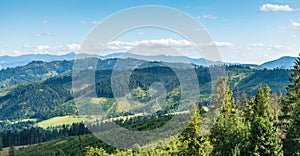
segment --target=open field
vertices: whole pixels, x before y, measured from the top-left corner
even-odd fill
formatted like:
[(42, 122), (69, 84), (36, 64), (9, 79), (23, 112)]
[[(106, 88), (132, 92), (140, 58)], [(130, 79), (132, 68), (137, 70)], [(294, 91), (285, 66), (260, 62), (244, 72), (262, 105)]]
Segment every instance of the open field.
[(69, 125), (71, 124), (80, 122), (84, 120), (84, 119), (81, 118), (77, 116), (61, 116), (57, 117), (54, 117), (37, 123), (36, 125), (43, 128), (51, 127), (51, 126), (53, 127), (62, 125), (66, 124), (64, 125)]
[[(8, 156), (9, 154), (9, 147), (5, 147), (7, 148), (3, 148), (2, 152), (1, 150), (0, 152), (0, 156)], [(27, 147), (27, 145), (25, 146), (15, 146), (16, 151), (17, 150), (24, 147)]]

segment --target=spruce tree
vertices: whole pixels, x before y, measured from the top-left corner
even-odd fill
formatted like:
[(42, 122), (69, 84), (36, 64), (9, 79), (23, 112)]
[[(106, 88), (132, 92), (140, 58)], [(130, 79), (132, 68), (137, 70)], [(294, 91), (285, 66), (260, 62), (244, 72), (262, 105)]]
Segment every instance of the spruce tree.
[(210, 153), (209, 148), (210, 150), (210, 145), (206, 137), (201, 135), (201, 130), (202, 118), (200, 114), (200, 110), (198, 106), (195, 103), (194, 106), (192, 110), (191, 111), (191, 122), (189, 126), (187, 128), (181, 135), (180, 140), (182, 143), (182, 147), (180, 147), (180, 150), (179, 155), (184, 154), (192, 156), (201, 155), (209, 155)]
[(288, 130), (286, 136), (286, 140), (285, 138), (283, 146), (284, 146), (284, 151), (286, 155), (295, 156), (300, 156), (300, 105), (298, 102), (297, 107), (294, 108), (294, 112), (292, 116), (291, 123)]
[(273, 121), (270, 116), (268, 110), (268, 106), (271, 102), (270, 97), (270, 89), (267, 85), (264, 90), (261, 86), (258, 90), (257, 94), (254, 98), (253, 115), (253, 119), (249, 121), (251, 122), (250, 137), (248, 151), (249, 149), (249, 155), (283, 155), (282, 147), (280, 144), (280, 139), (277, 132), (277, 128), (274, 126)]
[(299, 102), (298, 102), (300, 99), (300, 57), (298, 57), (292, 70), (291, 78), (289, 79), (290, 83), (287, 87), (287, 92), (285, 98), (283, 99), (282, 106), (282, 113), (283, 113), (280, 117), (282, 123), (286, 129), (289, 125), (291, 121), (291, 119), (293, 112), (294, 109)]
[(250, 122), (253, 121), (254, 115), (254, 109), (255, 101), (254, 103), (255, 98), (253, 97), (248, 103), (247, 101), (246, 108), (244, 114), (244, 116), (246, 120), (246, 121)]
[(300, 155), (300, 56), (295, 62), (295, 64), (293, 68), (291, 77), (290, 81), (290, 85), (288, 85), (287, 89), (287, 93), (282, 103), (282, 110), (283, 114), (281, 117), (281, 122), (283, 125), (284, 129), (286, 133), (286, 137), (283, 143), (284, 151), (286, 155)]
[[(228, 80), (226, 77), (225, 81), (226, 87), (225, 85), (224, 96), (222, 104), (220, 107), (220, 113), (215, 123), (211, 129), (210, 132), (210, 140), (213, 147), (212, 155), (243, 155), (245, 141), (247, 137), (247, 130), (243, 122), (242, 123), (242, 119), (239, 115), (238, 111), (234, 102), (234, 99), (232, 95), (232, 91), (230, 89)], [(225, 80), (223, 79), (218, 79), (221, 80)]]

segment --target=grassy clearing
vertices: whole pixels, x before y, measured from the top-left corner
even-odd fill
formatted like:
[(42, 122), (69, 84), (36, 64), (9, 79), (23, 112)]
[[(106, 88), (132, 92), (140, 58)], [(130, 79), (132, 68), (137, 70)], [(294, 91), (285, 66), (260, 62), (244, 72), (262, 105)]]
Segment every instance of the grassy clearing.
[(57, 117), (54, 117), (37, 123), (36, 125), (43, 128), (51, 127), (51, 126), (53, 127), (63, 125), (63, 124), (68, 125), (75, 123), (81, 122), (85, 119), (83, 119), (77, 116), (61, 116)]
[[(9, 147), (5, 147), (7, 148), (3, 148), (2, 152), (1, 150), (0, 152), (0, 156), (8, 156), (9, 154)], [(18, 150), (21, 148), (27, 147), (27, 145), (23, 146), (15, 146), (15, 149)]]

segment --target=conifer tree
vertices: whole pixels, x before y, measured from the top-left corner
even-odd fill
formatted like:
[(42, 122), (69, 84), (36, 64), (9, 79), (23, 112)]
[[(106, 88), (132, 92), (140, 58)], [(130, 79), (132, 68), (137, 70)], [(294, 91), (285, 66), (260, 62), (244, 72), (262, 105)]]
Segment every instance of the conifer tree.
[(270, 89), (267, 85), (264, 90), (261, 86), (258, 90), (258, 94), (254, 97), (253, 114), (253, 118), (254, 119), (250, 120), (251, 124), (249, 146), (249, 155), (274, 155), (278, 156), (279, 155), (283, 155), (282, 147), (280, 144), (280, 139), (277, 132), (277, 128), (274, 126), (273, 121), (270, 116), (268, 110), (268, 106), (271, 102), (270, 97)]
[(287, 128), (289, 124), (290, 123), (294, 108), (295, 108), (297, 104), (300, 99), (300, 58), (299, 56), (297, 60), (296, 60), (292, 70), (291, 78), (289, 79), (290, 83), (287, 87), (287, 91), (286, 96), (283, 100), (282, 105), (282, 111), (283, 115), (280, 116), (281, 121), (285, 126)]
[(251, 99), (246, 105), (246, 107), (244, 115), (245, 119), (250, 122), (253, 121), (254, 115), (254, 105), (255, 103), (254, 102), (255, 98), (254, 97), (252, 98)]
[(284, 141), (283, 148), (284, 146), (284, 151), (286, 155), (295, 156), (299, 156), (300, 154), (300, 104), (298, 100), (298, 103), (296, 107), (294, 108), (294, 112), (292, 116), (291, 123), (288, 130), (286, 135), (286, 139)]
[[(240, 117), (238, 111), (234, 102), (234, 99), (232, 95), (232, 91), (230, 89), (228, 80), (226, 77), (225, 81), (226, 87), (225, 85), (224, 95), (225, 95), (220, 109), (220, 113), (218, 117), (216, 122), (211, 129), (210, 134), (210, 140), (213, 147), (212, 155), (232, 155), (236, 154), (237, 155), (241, 154), (245, 151), (244, 148), (245, 141), (247, 137), (247, 130)], [(221, 80), (225, 80), (223, 79), (219, 79), (219, 81)]]
[(288, 85), (287, 89), (287, 93), (282, 103), (282, 110), (283, 114), (280, 119), (281, 119), (281, 124), (283, 124), (284, 129), (286, 133), (286, 137), (283, 143), (283, 145), (284, 151), (286, 155), (300, 155), (300, 57), (298, 57), (293, 68), (290, 81), (290, 85)]
[(184, 146), (180, 148), (180, 150), (179, 154), (184, 154), (192, 156), (201, 155), (209, 155), (210, 153), (209, 148), (210, 150), (210, 145), (206, 137), (205, 136), (201, 136), (201, 130), (202, 118), (200, 114), (200, 110), (198, 106), (195, 103), (194, 106), (192, 110), (191, 111), (191, 120), (192, 120), (190, 124), (187, 128), (181, 135), (180, 140), (182, 142), (182, 146)]

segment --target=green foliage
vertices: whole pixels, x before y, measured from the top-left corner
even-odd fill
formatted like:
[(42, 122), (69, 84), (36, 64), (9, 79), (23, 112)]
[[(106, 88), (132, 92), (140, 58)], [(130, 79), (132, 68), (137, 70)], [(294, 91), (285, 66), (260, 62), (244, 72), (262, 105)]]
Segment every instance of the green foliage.
[(290, 83), (291, 83), (287, 88), (287, 93), (286, 97), (283, 102), (283, 106), (282, 109), (283, 115), (281, 116), (282, 122), (285, 126), (284, 125), (286, 132), (286, 138), (283, 143), (285, 154), (293, 156), (296, 155), (300, 155), (300, 56), (296, 61), (293, 70), (292, 74), (292, 78), (290, 79)]
[(210, 131), (210, 140), (213, 147), (212, 155), (226, 155), (243, 154), (246, 142), (247, 136), (247, 128), (242, 121), (242, 118), (240, 117), (232, 96), (232, 92), (229, 87), (229, 83), (227, 78), (220, 78), (216, 86), (216, 91), (224, 91), (217, 94), (223, 94), (223, 101), (221, 105), (221, 109), (216, 121)]
[(201, 131), (202, 117), (200, 116), (200, 112), (199, 107), (195, 104), (192, 110), (191, 111), (191, 118), (192, 122), (191, 123), (181, 135), (180, 140), (182, 143), (182, 145), (178, 147), (180, 148), (179, 152), (179, 155), (188, 155), (192, 156), (203, 155), (209, 155), (210, 153), (209, 149), (210, 145), (207, 138), (206, 137), (201, 135)]
[[(259, 87), (260, 84), (269, 84), (274, 91), (282, 91), (287, 82), (287, 78), (291, 72), (287, 70), (255, 70), (247, 68), (235, 66), (228, 66), (228, 78), (223, 77), (217, 82), (215, 92), (211, 99), (211, 103), (213, 107), (221, 112), (211, 130), (209, 135), (200, 135), (204, 131), (201, 129), (202, 121), (199, 110), (196, 106), (192, 112), (192, 122), (180, 137), (168, 144), (153, 150), (134, 152), (133, 150), (123, 151), (118, 151), (94, 137), (89, 135), (69, 137), (59, 140), (54, 140), (41, 144), (34, 145), (15, 151), (16, 155), (38, 155), (37, 151), (43, 155), (95, 155), (104, 155), (108, 154), (119, 155), (232, 155), (282, 155), (280, 140), (277, 134), (277, 130), (271, 118), (276, 119), (275, 106), (273, 114), (270, 105), (272, 105), (269, 87), (264, 88)], [(33, 118), (46, 119), (57, 116), (76, 114), (75, 104), (71, 95), (71, 74), (66, 74), (62, 75), (69, 67), (63, 68), (59, 63), (55, 69), (59, 76), (48, 79), (42, 82), (37, 82), (16, 86), (10, 89), (6, 88), (8, 92), (0, 95), (0, 119), (18, 119)], [(132, 89), (130, 93), (133, 99), (140, 102), (147, 102), (151, 100), (149, 87), (154, 82), (163, 82), (167, 92), (167, 100), (162, 106), (163, 110), (156, 112), (152, 117), (138, 117), (125, 120), (114, 121), (122, 126), (132, 130), (150, 130), (160, 127), (171, 119), (173, 115), (165, 116), (165, 114), (175, 110), (179, 103), (181, 94), (179, 80), (171, 69), (163, 66), (154, 66), (150, 64), (145, 64), (145, 68), (135, 70), (130, 78), (129, 88)], [(285, 149), (288, 155), (295, 155), (299, 154), (299, 118), (300, 114), (299, 107), (299, 69), (294, 68), (291, 83), (289, 87), (283, 110), (285, 116), (289, 116), (291, 125), (288, 130), (284, 144)], [(96, 92), (98, 97), (113, 98), (110, 82), (111, 70), (101, 70), (96, 72)], [(200, 67), (195, 68), (201, 90), (201, 101), (209, 101), (211, 79), (208, 68)], [(239, 110), (247, 109), (242, 113), (237, 109), (231, 88), (238, 87), (240, 92), (245, 92), (252, 96), (258, 88), (257, 95), (248, 102), (247, 97), (240, 102), (247, 107)], [(37, 67), (33, 63), (31, 69), (36, 69), (34, 82), (48, 78), (45, 74), (51, 70), (47, 68), (48, 63), (37, 62), (35, 63), (45, 67), (45, 71)], [(114, 99), (110, 99), (103, 103), (104, 110), (108, 111), (112, 117), (122, 115), (123, 112), (116, 112), (118, 107)], [(111, 60), (108, 66), (100, 66), (106, 69), (110, 69), (117, 60)], [(128, 71), (125, 70), (120, 72), (116, 75), (122, 80), (122, 75)], [(32, 81), (14, 80), (16, 83), (9, 83), (9, 85), (22, 82), (30, 82)], [(178, 72), (186, 72), (182, 69), (178, 69)], [(186, 75), (186, 80), (190, 79), (189, 75)], [(6, 77), (4, 81), (8, 81)], [(90, 88), (83, 88), (87, 90)], [(134, 147), (137, 149), (138, 145)]]
[[(75, 106), (72, 100), (71, 91), (71, 83), (72, 77), (69, 69), (73, 63), (72, 61), (58, 61), (49, 63), (41, 62), (34, 62), (23, 67), (10, 68), (2, 71), (3, 81), (10, 77), (14, 73), (19, 73), (12, 76), (20, 78), (25, 74), (33, 75), (33, 79), (25, 75), (26, 81), (16, 81), (15, 85), (24, 82), (32, 82), (28, 84), (18, 85), (13, 88), (6, 88), (6, 92), (1, 92), (0, 101), (0, 119), (18, 119), (33, 118), (46, 119), (57, 116), (70, 115), (76, 114)], [(180, 90), (176, 91), (179, 86), (179, 82), (177, 76), (170, 68), (152, 63), (148, 63), (145, 68), (134, 70), (130, 78), (129, 88), (133, 90), (139, 88), (141, 88), (145, 94), (153, 82), (162, 82), (168, 91), (167, 102), (162, 106), (165, 112), (170, 112), (178, 106), (180, 98)], [(242, 66), (228, 66), (226, 68), (230, 77), (231, 87), (239, 86), (241, 92), (252, 92), (257, 89), (258, 82), (252, 82), (252, 80), (260, 79), (260, 75), (265, 75), (263, 81), (273, 86), (273, 91), (283, 90), (283, 86), (287, 82), (285, 78), (289, 76), (290, 71), (284, 70), (266, 70), (266, 71), (250, 69)], [(111, 70), (104, 69), (111, 69), (117, 60), (104, 60), (99, 62), (96, 69), (102, 69), (96, 72), (95, 78), (97, 82), (96, 89), (97, 96), (111, 98), (114, 96), (111, 90)], [(208, 98), (211, 92), (211, 82), (209, 69), (205, 67), (195, 67), (195, 71), (198, 77), (198, 81), (200, 86), (200, 91), (204, 101), (209, 101)], [(143, 102), (151, 100), (150, 96), (141, 96), (141, 93), (133, 92), (133, 98)], [(81, 63), (88, 66), (94, 59), (83, 59)], [(215, 97), (211, 103), (222, 103), (222, 97)], [(132, 65), (138, 60), (126, 60), (122, 60), (126, 64)], [(119, 76), (121, 81), (125, 79), (121, 77), (127, 71), (121, 71), (115, 76)], [(179, 68), (178, 72), (185, 72), (184, 69)], [(188, 82), (190, 78), (187, 74), (185, 78)], [(58, 74), (46, 74), (53, 71)], [(82, 74), (86, 74), (87, 71), (82, 71)], [(213, 66), (210, 70), (214, 70)]]
[(237, 115), (239, 114), (235, 114), (234, 116), (228, 117), (221, 115), (218, 118), (216, 122), (210, 131), (210, 140), (213, 147), (213, 152), (212, 150), (213, 155), (233, 155), (239, 153), (241, 153), (237, 155), (244, 155), (247, 143), (248, 133), (248, 129), (244, 124), (242, 121), (242, 118)]
[(251, 155), (283, 155), (282, 146), (280, 143), (280, 139), (278, 135), (277, 128), (274, 126), (273, 121), (269, 115), (268, 105), (269, 106), (271, 101), (270, 98), (270, 89), (267, 85), (264, 89), (260, 87), (257, 94), (254, 98), (253, 103), (253, 116), (251, 120), (249, 120), (251, 125), (250, 132), (249, 144), (248, 148), (250, 156)]
[(5, 88), (10, 86), (19, 84), (23, 83), (34, 82), (45, 80), (48, 78), (56, 76), (61, 75), (72, 70), (73, 65), (73, 61), (56, 61), (50, 62), (34, 61), (26, 65), (13, 68), (4, 69), (0, 71), (0, 88)]
[(257, 89), (258, 89), (260, 85), (269, 85), (272, 89), (275, 93), (276, 92), (280, 91), (284, 93), (286, 92), (285, 87), (289, 84), (288, 80), (290, 77), (291, 72), (290, 70), (280, 69), (275, 69), (273, 70), (261, 70), (253, 71), (252, 74), (248, 75), (244, 78), (240, 80), (237, 84), (238, 87), (241, 92), (245, 92), (249, 95), (252, 96), (256, 95)]
[[(202, 155), (206, 156), (210, 155), (212, 149), (208, 140), (206, 136), (202, 136), (200, 133), (201, 127), (201, 118), (199, 109), (197, 105), (194, 105), (193, 109), (191, 111), (191, 118), (192, 122), (191, 123), (185, 131), (177, 138), (173, 140), (169, 143), (165, 145), (159, 147), (155, 149), (134, 151), (131, 149), (125, 151), (121, 150), (122, 151), (118, 150), (116, 152), (109, 154), (114, 156), (133, 155), (137, 156), (160, 155), (162, 156), (167, 155), (184, 155), (195, 156)], [(87, 147), (85, 153), (86, 156), (103, 155), (108, 155), (108, 154), (104, 149), (100, 148)], [(136, 145), (132, 148), (136, 150), (141, 148), (136, 146), (138, 146), (139, 145)]]
[[(53, 80), (48, 80), (42, 83), (35, 83), (27, 85), (22, 85), (17, 87), (11, 91), (6, 95), (0, 98), (0, 102), (2, 107), (0, 109), (0, 115), (1, 113), (0, 119), (14, 119), (35, 118), (46, 119), (55, 116), (59, 116), (63, 115), (74, 114), (75, 110), (73, 106), (67, 105), (61, 105), (64, 103), (72, 99), (71, 94), (69, 90), (68, 84), (61, 83), (56, 85)], [(66, 81), (71, 82), (71, 76), (64, 76), (54, 81), (59, 81), (64, 82)]]
[(250, 137), (249, 150), (249, 154), (257, 156), (262, 155), (274, 155), (278, 156), (283, 155), (282, 147), (280, 143), (280, 139), (278, 136), (276, 127), (274, 127), (273, 123), (267, 118), (259, 116), (256, 116), (251, 124)]
[(224, 101), (223, 105), (221, 107), (221, 114), (225, 114), (223, 115), (230, 117), (236, 113), (236, 106), (234, 102), (234, 98), (233, 98), (231, 89), (230, 88), (230, 84), (227, 78), (225, 78), (225, 83), (226, 87), (225, 92), (225, 96), (223, 101)]
[(291, 78), (289, 79), (290, 83), (287, 87), (287, 92), (285, 97), (283, 100), (283, 104), (282, 109), (283, 115), (282, 113), (281, 119), (283, 124), (287, 125), (290, 123), (291, 117), (293, 113), (294, 108), (296, 107), (298, 102), (300, 99), (300, 56), (296, 61), (291, 74)]
[(106, 151), (110, 153), (115, 151), (115, 149), (101, 141), (93, 135), (85, 135), (81, 136), (76, 136), (68, 137), (63, 139), (55, 140), (40, 144), (32, 145), (28, 147), (24, 148), (20, 148), (17, 152), (16, 150), (16, 155), (24, 156), (25, 155), (48, 155), (52, 156), (59, 155), (63, 155), (61, 154), (68, 155), (80, 156), (84, 155), (86, 147), (101, 147), (105, 149)]
[(106, 151), (104, 149), (100, 148), (101, 149), (97, 148), (91, 147), (86, 147), (85, 151), (86, 149), (86, 151), (84, 155), (87, 156), (107, 156), (110, 154), (106, 153)]
[(284, 145), (283, 143), (284, 150), (286, 155), (295, 156), (299, 156), (300, 154), (300, 105), (298, 102), (297, 107), (294, 108), (294, 112), (292, 116), (291, 123), (291, 125), (290, 125), (286, 135), (286, 139), (284, 141)]

